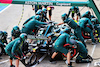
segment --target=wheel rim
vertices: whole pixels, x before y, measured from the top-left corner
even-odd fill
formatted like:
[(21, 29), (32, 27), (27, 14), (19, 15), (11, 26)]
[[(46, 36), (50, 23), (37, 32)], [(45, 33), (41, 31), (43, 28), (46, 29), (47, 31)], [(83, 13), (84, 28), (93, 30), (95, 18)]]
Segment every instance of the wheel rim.
[[(75, 49), (74, 49), (74, 45), (72, 48), (75, 50), (72, 51), (75, 53), (71, 54), (71, 58), (73, 58), (77, 53), (76, 54), (77, 50)], [(65, 44), (64, 47), (69, 45), (71, 44)], [(63, 53), (62, 52), (63, 56), (68, 57)]]

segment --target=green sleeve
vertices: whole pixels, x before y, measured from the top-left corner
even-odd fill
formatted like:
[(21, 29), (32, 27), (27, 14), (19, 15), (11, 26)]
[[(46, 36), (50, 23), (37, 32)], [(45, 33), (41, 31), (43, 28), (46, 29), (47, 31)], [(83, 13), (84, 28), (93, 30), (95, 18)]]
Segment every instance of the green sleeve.
[(68, 40), (70, 40), (70, 36), (68, 34), (66, 37), (66, 43), (67, 43), (71, 42)]
[(11, 53), (15, 53), (15, 51), (19, 48), (20, 42), (20, 40), (17, 40), (14, 44), (12, 48)]
[(47, 25), (47, 23), (38, 21), (39, 20), (36, 20), (36, 24), (37, 26), (42, 25)]
[(35, 17), (36, 16), (33, 16), (31, 17), (24, 22), (23, 25), (27, 23), (29, 21)]

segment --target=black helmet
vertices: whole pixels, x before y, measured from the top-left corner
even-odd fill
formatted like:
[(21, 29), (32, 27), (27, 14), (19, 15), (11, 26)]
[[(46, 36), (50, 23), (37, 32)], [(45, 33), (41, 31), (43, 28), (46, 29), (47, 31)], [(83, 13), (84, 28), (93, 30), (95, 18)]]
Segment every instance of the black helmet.
[(82, 16), (83, 17), (90, 18), (91, 14), (90, 11), (86, 11)]
[(27, 38), (27, 34), (26, 33), (22, 33), (21, 35), (20, 33), (20, 37), (24, 42)]
[(16, 34), (19, 34), (20, 32), (20, 30), (18, 26), (14, 26), (13, 28), (13, 32)]
[(65, 13), (61, 15), (61, 17), (63, 21), (67, 19), (67, 14)]
[(90, 19), (91, 13), (90, 11), (86, 11), (85, 15), (86, 14)]
[(45, 8), (44, 8), (41, 10), (45, 13), (47, 13), (47, 9)]
[(41, 16), (40, 15), (36, 15), (35, 18), (36, 20), (40, 21), (41, 20)]
[(36, 13), (36, 15), (42, 15), (42, 10), (40, 8)]

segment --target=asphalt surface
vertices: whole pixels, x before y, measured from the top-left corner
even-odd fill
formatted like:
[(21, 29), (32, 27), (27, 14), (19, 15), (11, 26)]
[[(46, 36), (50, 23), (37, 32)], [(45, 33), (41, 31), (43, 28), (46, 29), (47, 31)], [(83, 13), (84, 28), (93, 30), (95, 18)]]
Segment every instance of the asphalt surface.
[[(0, 30), (7, 31), (8, 33), (9, 36), (11, 32), (11, 31), (13, 27), (13, 26), (18, 25), (19, 22), (21, 17), (23, 5), (18, 5), (12, 4), (14, 5), (10, 5), (6, 10), (1, 13), (0, 14)], [(70, 7), (54, 6), (55, 9), (53, 10), (52, 15), (52, 21), (58, 22), (58, 23), (62, 22), (61, 17), (62, 14), (64, 13), (68, 13), (68, 11)], [(96, 44), (97, 45), (92, 45), (90, 40), (89, 40), (86, 42), (89, 54), (90, 55), (94, 58), (100, 58), (100, 51), (99, 53), (100, 49), (100, 43)], [(67, 67), (67, 64), (66, 66), (65, 61), (57, 61), (57, 64), (50, 64), (48, 58), (48, 56), (46, 56), (44, 60), (39, 64), (33, 67)], [(31, 5), (24, 5), (24, 12), (23, 17), (19, 25), (20, 29), (22, 28), (22, 25), (24, 22), (26, 20), (30, 17), (34, 15), (35, 15), (35, 13), (32, 9)], [(76, 67), (94, 67), (94, 62), (96, 62), (100, 60), (98, 59), (99, 60), (94, 60), (93, 62), (89, 64), (90, 63), (79, 64), (73, 63), (73, 66)], [(85, 7), (79, 7), (81, 11), (80, 11), (82, 15), (85, 11), (90, 10), (89, 8)], [(6, 55), (4, 55), (0, 57), (1, 58), (3, 59), (0, 59), (0, 62), (2, 62), (7, 60), (10, 58)], [(10, 64), (9, 61), (8, 61), (4, 63), (1, 63), (0, 66), (1, 67), (9, 67)], [(97, 5), (98, 5), (99, 8), (100, 6), (100, 0), (95, 0)], [(19, 67), (25, 67), (20, 61)], [(13, 63), (14, 65), (15, 63), (15, 59)], [(85, 0), (80, 0), (83, 1)], [(84, 10), (81, 10), (82, 9)]]

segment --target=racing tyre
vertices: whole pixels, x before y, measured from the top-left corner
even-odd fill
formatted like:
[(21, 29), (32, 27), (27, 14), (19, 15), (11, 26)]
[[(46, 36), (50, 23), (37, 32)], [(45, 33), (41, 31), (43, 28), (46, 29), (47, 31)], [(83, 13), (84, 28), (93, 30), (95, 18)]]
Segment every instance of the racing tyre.
[[(73, 58), (77, 53), (77, 47), (76, 49), (73, 45), (67, 44), (65, 44), (64, 47), (69, 50), (70, 48), (71, 50), (71, 58)], [(67, 55), (66, 55), (63, 53), (62, 52), (63, 56), (67, 57)]]
[(36, 64), (37, 62), (37, 54), (36, 53), (32, 53), (32, 54), (28, 61), (28, 65), (31, 66)]
[(89, 34), (88, 36), (88, 33), (87, 33), (83, 31), (82, 30), (82, 35), (84, 39), (90, 39), (91, 38)]

